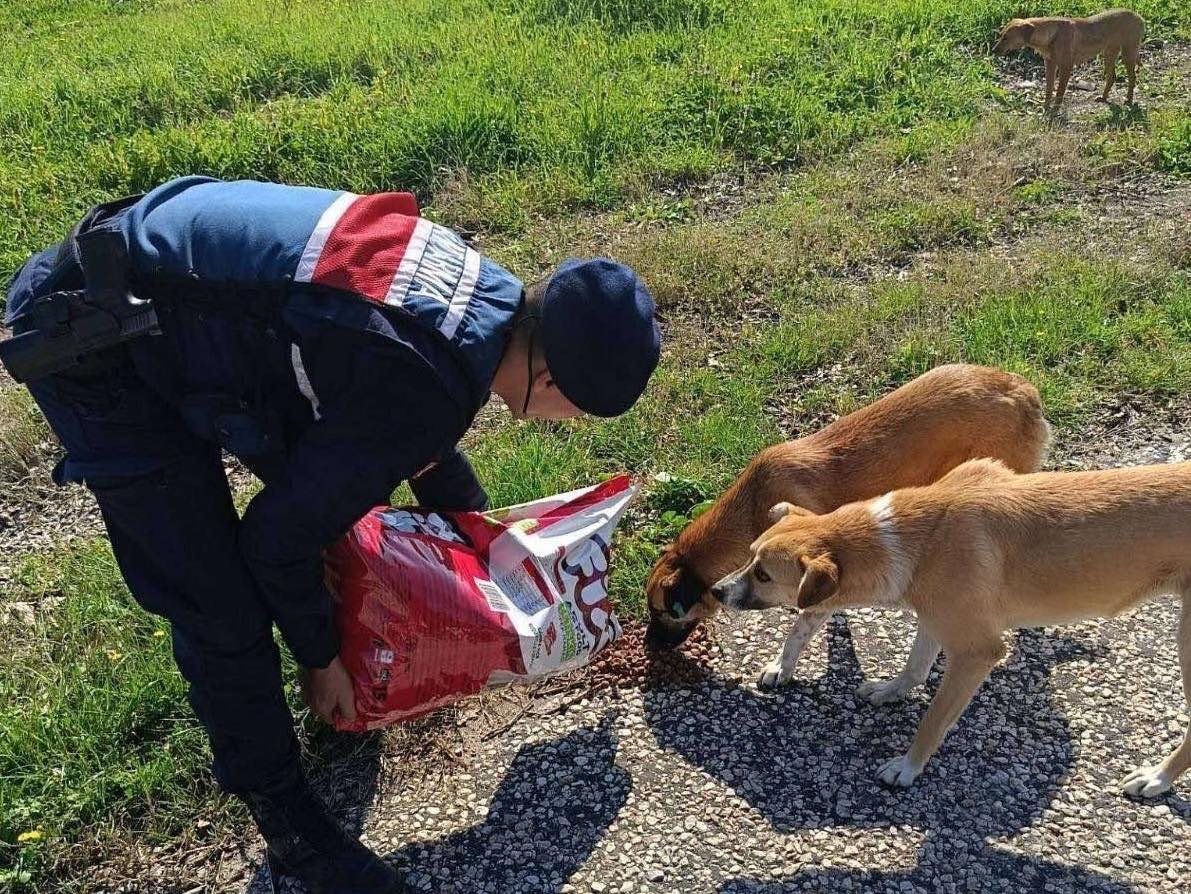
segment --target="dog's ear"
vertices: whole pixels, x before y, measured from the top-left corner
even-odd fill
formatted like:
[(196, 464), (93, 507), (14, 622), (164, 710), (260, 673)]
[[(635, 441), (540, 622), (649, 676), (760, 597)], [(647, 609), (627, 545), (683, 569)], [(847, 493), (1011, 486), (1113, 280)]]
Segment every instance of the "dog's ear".
[(1008, 42), (1011, 36), (1015, 34), (1017, 27), (1021, 20), (1017, 19), (1012, 19), (1004, 25), (998, 34), (996, 41), (993, 46), (992, 51), (998, 54), (1008, 52)]
[(1026, 23), (1028, 30), (1023, 32), (1027, 45), (1035, 47), (1047, 47), (1053, 44), (1058, 36), (1061, 24), (1055, 21), (1038, 25), (1031, 23)]
[(1001, 41), (1012, 34), (1020, 38), (1026, 46), (1030, 45), (1036, 28), (1035, 24), (1028, 20), (1024, 19), (1012, 19), (1003, 29), (1001, 35)]
[(783, 501), (776, 504), (769, 509), (768, 514), (769, 524), (775, 524), (789, 515), (796, 515), (809, 516), (814, 514), (806, 509), (788, 502)]
[(665, 546), (655, 565), (652, 582), (656, 582), (656, 586), (663, 590), (670, 590), (678, 584), (683, 572), (683, 564), (679, 558), (675, 556), (673, 544)]
[(799, 585), (796, 602), (800, 609), (810, 608), (828, 599), (839, 590), (839, 568), (830, 553), (815, 557), (803, 557), (802, 562), (805, 570)]
[(672, 544), (665, 547), (655, 563), (646, 582), (646, 591), (650, 597), (667, 592), (675, 587), (679, 582), (682, 575), (683, 566), (674, 553), (674, 548)]

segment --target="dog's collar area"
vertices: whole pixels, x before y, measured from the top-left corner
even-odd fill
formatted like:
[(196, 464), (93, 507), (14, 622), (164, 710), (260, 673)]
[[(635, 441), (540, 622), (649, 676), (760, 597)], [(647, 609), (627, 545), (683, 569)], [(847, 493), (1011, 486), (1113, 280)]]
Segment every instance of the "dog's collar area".
[(675, 620), (683, 620), (701, 601), (706, 588), (699, 579), (688, 571), (684, 571), (677, 586), (670, 591), (669, 607), (669, 613)]

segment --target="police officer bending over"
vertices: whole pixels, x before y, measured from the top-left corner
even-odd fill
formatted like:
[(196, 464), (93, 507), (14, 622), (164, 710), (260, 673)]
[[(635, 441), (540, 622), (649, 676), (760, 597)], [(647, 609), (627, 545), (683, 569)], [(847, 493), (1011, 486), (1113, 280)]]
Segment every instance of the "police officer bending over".
[[(164, 184), (146, 195), (93, 208), (67, 240), (30, 258), (10, 283), (6, 321), (15, 336), (0, 346), (6, 364), (29, 388), (66, 450), (54, 480), (84, 483), (94, 492), (124, 579), (141, 606), (170, 620), (175, 660), (189, 684), (190, 704), (210, 735), (216, 779), (247, 804), (266, 841), (273, 875), (290, 874), (315, 892), (391, 892), (401, 890), (395, 872), (344, 830), (306, 785), (283, 689), (274, 622), (302, 668), (309, 705), (323, 718), (355, 715), (351, 683), (340, 661), (330, 596), (324, 586), (321, 551), (407, 479), (421, 504), (446, 509), (484, 509), (488, 498), (457, 443), (493, 391), (517, 418), (563, 419), (583, 414), (616, 417), (636, 403), (659, 359), (659, 336), (652, 298), (631, 269), (605, 259), (566, 262), (548, 279), (529, 288), (446, 229), (421, 218), (409, 193), (358, 195), (312, 188), (188, 177)], [(238, 519), (221, 463), (221, 448), (240, 458), (265, 484)]]

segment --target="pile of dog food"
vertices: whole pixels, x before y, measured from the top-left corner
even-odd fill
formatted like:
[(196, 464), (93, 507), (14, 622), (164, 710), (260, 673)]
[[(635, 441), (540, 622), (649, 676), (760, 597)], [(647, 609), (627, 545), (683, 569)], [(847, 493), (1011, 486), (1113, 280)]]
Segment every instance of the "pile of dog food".
[(707, 624), (701, 625), (694, 630), (680, 649), (664, 652), (652, 653), (644, 647), (644, 626), (635, 622), (625, 623), (623, 635), (594, 659), (587, 676), (590, 688), (595, 691), (638, 687), (653, 688), (673, 688), (691, 685), (707, 678), (707, 664), (720, 654), (720, 648)]

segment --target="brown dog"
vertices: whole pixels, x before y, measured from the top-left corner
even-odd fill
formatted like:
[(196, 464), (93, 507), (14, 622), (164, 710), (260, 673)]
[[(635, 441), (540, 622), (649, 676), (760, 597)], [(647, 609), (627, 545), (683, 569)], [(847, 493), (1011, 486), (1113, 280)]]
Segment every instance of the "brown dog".
[[(1126, 9), (1114, 9), (1086, 18), (1075, 19), (1056, 17), (1021, 19), (1013, 19), (1003, 29), (992, 52), (1002, 54), (1026, 47), (1033, 49), (1046, 61), (1046, 108), (1056, 112), (1062, 103), (1073, 67), (1084, 63), (1099, 55), (1104, 59), (1106, 83), (1100, 101), (1107, 101), (1109, 92), (1115, 81), (1115, 70), (1118, 53), (1123, 60), (1128, 76), (1127, 102), (1132, 104), (1141, 42), (1144, 30), (1144, 21), (1137, 13)], [(1052, 93), (1055, 102), (1051, 108)], [(1058, 83), (1055, 95), (1056, 76)]]
[[(774, 507), (784, 517), (756, 541), (748, 564), (713, 587), (713, 594), (729, 607), (748, 609), (789, 606), (824, 617), (836, 610), (860, 606), (904, 607), (916, 611), (922, 633), (941, 645), (947, 656), (945, 674), (907, 753), (886, 763), (877, 775), (888, 784), (906, 786), (915, 780), (1004, 652), (1003, 631), (1116, 615), (1154, 596), (1175, 591), (1183, 597), (1178, 640), (1184, 691), (1191, 705), (1191, 463), (1091, 472), (1016, 474), (994, 460), (975, 460), (962, 465), (933, 485), (901, 490), (817, 516), (795, 507)], [(1126, 793), (1150, 798), (1166, 791), (1191, 764), (1191, 728), (1181, 744), (1162, 764), (1137, 769), (1122, 781)]]
[[(646, 584), (651, 618), (645, 642), (652, 649), (674, 648), (684, 641), (699, 621), (714, 614), (719, 605), (707, 592), (710, 585), (748, 560), (750, 543), (772, 524), (768, 514), (775, 503), (787, 501), (820, 513), (897, 488), (933, 482), (967, 459), (989, 456), (1021, 472), (1037, 470), (1045, 455), (1050, 433), (1037, 390), (1020, 376), (980, 366), (946, 365), (926, 373), (869, 406), (840, 419), (813, 435), (764, 449), (708, 511), (694, 520), (662, 554)], [(817, 628), (797, 622), (781, 659), (765, 672), (761, 685), (777, 685), (789, 678), (801, 650)], [(896, 696), (893, 690), (871, 694), (877, 702)]]

